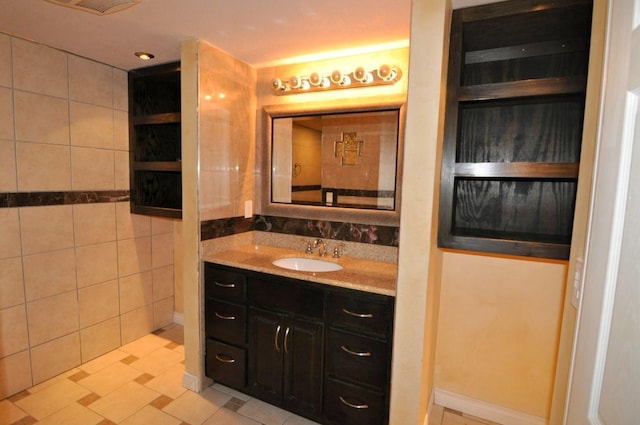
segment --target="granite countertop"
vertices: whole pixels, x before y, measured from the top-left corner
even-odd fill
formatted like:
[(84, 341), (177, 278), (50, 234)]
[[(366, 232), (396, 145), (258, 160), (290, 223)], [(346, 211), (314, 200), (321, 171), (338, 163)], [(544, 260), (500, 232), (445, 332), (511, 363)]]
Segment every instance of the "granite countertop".
[[(205, 255), (202, 259), (209, 262), (260, 272), (335, 286), (391, 296), (395, 296), (396, 288), (397, 264), (345, 256), (341, 258), (333, 258), (329, 256), (321, 258), (316, 254), (308, 254), (292, 249), (262, 245), (246, 245), (216, 252)], [(326, 260), (340, 264), (344, 269), (330, 272), (308, 272), (285, 269), (271, 264), (274, 260), (286, 257), (301, 257)]]

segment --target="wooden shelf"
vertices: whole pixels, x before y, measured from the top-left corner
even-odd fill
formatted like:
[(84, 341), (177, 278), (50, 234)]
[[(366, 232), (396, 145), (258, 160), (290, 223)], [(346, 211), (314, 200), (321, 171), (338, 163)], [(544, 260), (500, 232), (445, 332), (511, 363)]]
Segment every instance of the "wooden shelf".
[(180, 218), (182, 204), (181, 161), (181, 122), (180, 63), (162, 65), (129, 71), (130, 178), (131, 186), (131, 209), (132, 213), (167, 217)]
[(439, 246), (446, 248), (567, 260), (569, 254), (578, 177), (588, 64), (592, 3), (587, 0), (513, 0), (504, 2), (454, 10), (452, 21), (441, 183), (438, 240)]

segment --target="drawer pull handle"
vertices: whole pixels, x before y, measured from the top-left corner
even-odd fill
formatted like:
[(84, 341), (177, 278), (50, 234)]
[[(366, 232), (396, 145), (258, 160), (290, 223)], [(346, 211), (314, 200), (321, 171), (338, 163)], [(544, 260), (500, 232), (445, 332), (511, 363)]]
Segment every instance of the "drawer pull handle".
[(349, 310), (345, 308), (343, 308), (342, 311), (347, 314), (355, 317), (362, 318), (373, 318), (373, 314), (369, 313), (356, 313)]
[(235, 288), (235, 284), (233, 283), (223, 283), (216, 281), (213, 283), (217, 286), (225, 288)]
[(280, 352), (280, 348), (278, 343), (279, 335), (281, 328), (281, 327), (279, 324), (276, 329), (275, 335), (274, 338), (274, 345), (277, 352)]
[(285, 353), (287, 353), (289, 352), (288, 345), (288, 339), (290, 331), (290, 327), (287, 327), (285, 331), (284, 342), (284, 347)]
[(341, 348), (344, 351), (349, 354), (360, 357), (370, 357), (372, 353), (368, 352), (359, 352), (353, 351), (342, 345)]
[[(215, 357), (218, 361), (225, 363), (235, 363), (235, 359), (234, 359), (223, 354), (222, 355), (218, 354), (216, 354)], [(225, 357), (222, 357), (223, 356)]]
[(370, 407), (366, 404), (353, 404), (344, 399), (342, 396), (339, 396), (340, 401), (347, 406), (356, 409), (367, 409)]
[(234, 316), (229, 316), (223, 315), (217, 312), (215, 312), (215, 316), (219, 318), (219, 319), (226, 320), (234, 320), (237, 318)]

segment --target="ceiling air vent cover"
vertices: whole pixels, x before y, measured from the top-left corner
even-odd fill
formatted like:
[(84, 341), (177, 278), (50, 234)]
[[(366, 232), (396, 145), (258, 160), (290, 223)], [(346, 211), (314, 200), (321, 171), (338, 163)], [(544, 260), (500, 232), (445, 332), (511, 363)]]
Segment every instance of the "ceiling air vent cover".
[(141, 2), (143, 0), (46, 0), (55, 4), (81, 10), (99, 15), (105, 15), (117, 12), (133, 6)]

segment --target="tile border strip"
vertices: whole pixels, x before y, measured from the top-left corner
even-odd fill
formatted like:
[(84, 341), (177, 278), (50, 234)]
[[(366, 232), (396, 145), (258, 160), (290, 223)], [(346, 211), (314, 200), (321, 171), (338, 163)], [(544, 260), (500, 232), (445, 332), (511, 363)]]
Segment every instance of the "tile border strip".
[(240, 217), (201, 221), (201, 241), (242, 233), (255, 230), (260, 231), (329, 239), (397, 247), (399, 240), (399, 227), (318, 220), (257, 215), (249, 219)]
[(130, 199), (130, 190), (104, 190), (102, 191), (52, 191), (30, 192), (8, 192), (0, 193), (0, 208), (34, 207), (39, 206), (67, 205), (97, 203), (124, 202)]

